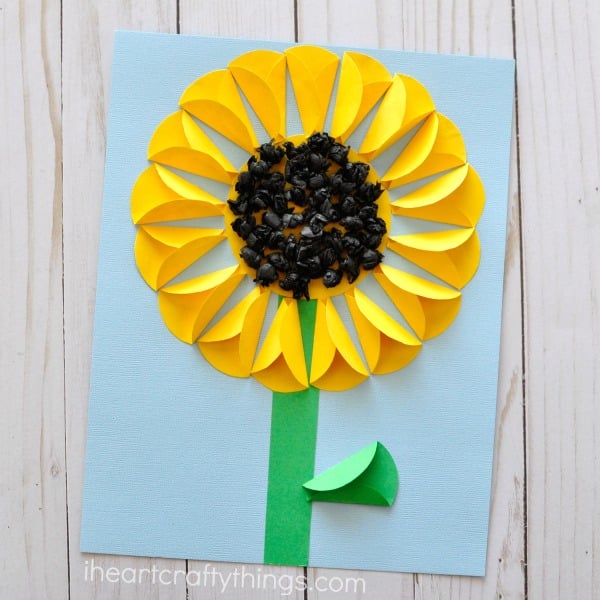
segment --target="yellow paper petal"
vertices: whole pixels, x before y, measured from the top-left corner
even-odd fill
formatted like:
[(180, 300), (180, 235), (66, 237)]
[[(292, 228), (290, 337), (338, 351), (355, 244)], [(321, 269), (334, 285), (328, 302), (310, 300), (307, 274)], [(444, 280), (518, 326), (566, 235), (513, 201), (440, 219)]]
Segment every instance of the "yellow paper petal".
[(237, 171), (218, 148), (198, 126), (189, 115), (182, 111), (178, 111), (165, 118), (156, 129), (150, 142), (148, 150), (148, 159), (163, 164), (191, 173), (228, 184), (231, 184), (237, 175)]
[(246, 377), (250, 375), (268, 303), (270, 292), (255, 288), (241, 301), (206, 333), (199, 339), (198, 346), (202, 354), (215, 368), (228, 375), (236, 377)]
[(203, 330), (240, 283), (244, 276), (236, 265), (228, 268), (181, 283), (164, 288), (158, 292), (159, 309), (167, 327), (178, 339), (191, 344), (195, 342)]
[(393, 79), (391, 85), (387, 91), (366, 135), (359, 152), (366, 159), (371, 160), (383, 152), (435, 110), (434, 103), (425, 87), (414, 79), (406, 75), (396, 74)]
[(222, 215), (226, 206), (224, 202), (184, 179), (157, 164), (153, 164), (141, 173), (134, 186), (131, 199), (131, 208), (132, 218), (135, 224), (142, 224), (199, 218)]
[(328, 107), (335, 80), (339, 57), (333, 53), (322, 48), (311, 46), (296, 46), (286, 50), (287, 63), (297, 103), (305, 134), (309, 135), (323, 130)]
[(446, 117), (436, 112), (429, 116), (382, 178), (382, 182), (390, 189), (402, 185), (439, 173), (464, 164), (466, 160), (466, 150), (462, 136), (455, 124)]
[(449, 284), (459, 289), (465, 286), (475, 273), (479, 264), (480, 250), (479, 238), (473, 228), (455, 230), (395, 236), (389, 238), (388, 247), (395, 252)]
[(483, 185), (475, 169), (471, 165), (466, 164), (443, 175), (392, 203), (392, 214), (467, 227), (474, 227), (480, 218), (485, 202), (485, 193)]
[(318, 300), (315, 325), (315, 329), (311, 370), (311, 384), (321, 389), (332, 391), (342, 391), (355, 387), (361, 383), (368, 377), (368, 373), (344, 325), (335, 308), (334, 303), (329, 299), (324, 300)]
[(224, 229), (207, 229), (148, 225), (139, 227), (136, 238), (134, 252), (137, 265), (140, 273), (148, 285), (155, 290), (160, 288), (225, 239)]
[(412, 335), (356, 287), (352, 293), (345, 296), (369, 367), (373, 374), (385, 374), (401, 369), (414, 359), (421, 349), (421, 342)]
[(260, 382), (271, 390), (279, 392), (293, 392), (308, 388), (308, 379), (302, 341), (300, 321), (296, 300), (285, 298), (281, 301), (274, 319), (252, 368), (252, 374)]
[(253, 153), (258, 144), (255, 134), (231, 72), (225, 69), (210, 72), (195, 81), (185, 90), (180, 99), (180, 106), (206, 124), (248, 152)]
[(269, 135), (276, 140), (281, 139), (285, 136), (286, 124), (286, 58), (284, 54), (269, 50), (256, 50), (242, 55), (229, 64), (229, 68), (236, 82), (244, 94)]
[(392, 77), (384, 66), (370, 56), (354, 52), (345, 52), (343, 56), (340, 76), (331, 130), (331, 135), (344, 143), (358, 125), (390, 86), (392, 81)]
[(381, 263), (374, 271), (374, 275), (382, 287), (418, 337), (423, 340), (429, 339), (443, 332), (452, 322), (458, 313), (461, 302), (461, 293), (417, 276), (402, 271)]

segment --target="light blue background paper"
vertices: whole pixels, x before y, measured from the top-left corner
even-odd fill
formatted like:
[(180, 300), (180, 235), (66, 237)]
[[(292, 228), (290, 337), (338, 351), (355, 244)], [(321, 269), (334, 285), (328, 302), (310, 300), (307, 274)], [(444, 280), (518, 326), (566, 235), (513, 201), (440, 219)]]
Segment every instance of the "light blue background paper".
[[(226, 377), (205, 362), (196, 348), (180, 342), (167, 331), (158, 311), (156, 295), (139, 277), (133, 257), (135, 230), (130, 218), (129, 197), (136, 178), (147, 167), (146, 148), (157, 123), (177, 109), (178, 98), (189, 83), (208, 71), (223, 68), (237, 55), (256, 48), (284, 49), (288, 44), (122, 32), (116, 35), (109, 121), (101, 243), (97, 293), (81, 541), (81, 551), (89, 552), (262, 563), (267, 483), (271, 392), (255, 381)], [(393, 454), (400, 474), (399, 494), (393, 508), (314, 503), (309, 564), (324, 567), (483, 575), (485, 568), (496, 400), (513, 86), (513, 61), (369, 50), (393, 72), (404, 72), (420, 80), (429, 90), (439, 111), (451, 118), (462, 131), (470, 158), (486, 187), (486, 207), (478, 228), (482, 246), (481, 268), (464, 291), (460, 314), (449, 330), (428, 342), (413, 364), (393, 375), (374, 377), (356, 389), (340, 394), (321, 392), (316, 463), (316, 474), (377, 439)]]

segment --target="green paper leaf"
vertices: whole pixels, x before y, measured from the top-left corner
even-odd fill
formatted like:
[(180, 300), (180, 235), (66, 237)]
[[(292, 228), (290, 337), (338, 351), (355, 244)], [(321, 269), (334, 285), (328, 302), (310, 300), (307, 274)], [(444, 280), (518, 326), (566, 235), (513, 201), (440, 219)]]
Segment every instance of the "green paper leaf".
[(320, 475), (303, 484), (310, 501), (315, 501), (390, 506), (394, 503), (398, 488), (398, 474), (396, 466), (390, 452), (379, 442), (377, 441), (335, 465)]

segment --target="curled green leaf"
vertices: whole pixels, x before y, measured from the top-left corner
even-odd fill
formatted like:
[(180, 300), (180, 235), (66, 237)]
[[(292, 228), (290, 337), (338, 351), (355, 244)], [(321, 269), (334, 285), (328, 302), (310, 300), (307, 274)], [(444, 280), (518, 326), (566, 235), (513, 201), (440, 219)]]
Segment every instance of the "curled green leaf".
[(318, 476), (303, 484), (308, 496), (309, 501), (313, 501), (389, 506), (393, 504), (397, 493), (399, 480), (396, 466), (390, 453), (380, 442), (376, 441), (363, 449), (338, 463)]

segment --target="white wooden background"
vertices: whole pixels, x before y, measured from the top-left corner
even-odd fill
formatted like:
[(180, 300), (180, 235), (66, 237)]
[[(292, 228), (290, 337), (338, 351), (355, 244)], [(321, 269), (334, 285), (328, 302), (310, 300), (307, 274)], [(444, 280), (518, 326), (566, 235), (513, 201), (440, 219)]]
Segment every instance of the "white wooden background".
[[(494, 479), (487, 577), (470, 578), (404, 574), (362, 573), (367, 586), (365, 595), (308, 593), (309, 600), (462, 600), (473, 599), (588, 600), (600, 597), (600, 282), (600, 1), (591, 0), (0, 0), (0, 600), (133, 599), (192, 600), (207, 598), (254, 600), (280, 598), (280, 593), (237, 589), (225, 594), (197, 587), (95, 583), (84, 580), (84, 557), (78, 550), (86, 413), (112, 42), (114, 29), (192, 33), (319, 43), (333, 43), (517, 58), (516, 122), (512, 158), (508, 242)], [(203, 568), (196, 562), (95, 556), (96, 565), (122, 567)], [(310, 581), (324, 572), (308, 569)]]

